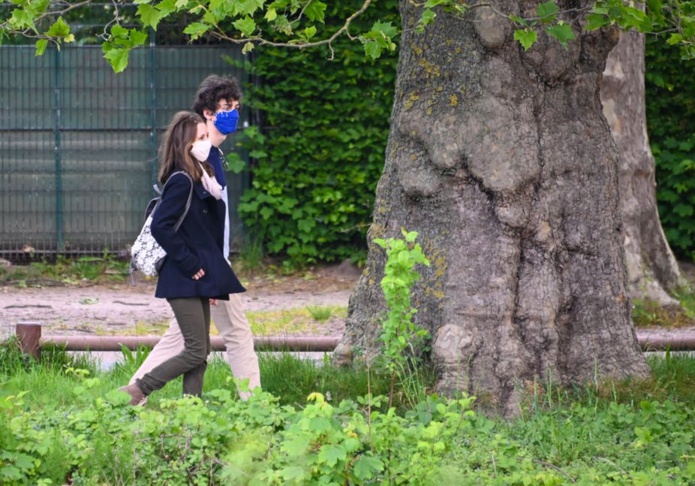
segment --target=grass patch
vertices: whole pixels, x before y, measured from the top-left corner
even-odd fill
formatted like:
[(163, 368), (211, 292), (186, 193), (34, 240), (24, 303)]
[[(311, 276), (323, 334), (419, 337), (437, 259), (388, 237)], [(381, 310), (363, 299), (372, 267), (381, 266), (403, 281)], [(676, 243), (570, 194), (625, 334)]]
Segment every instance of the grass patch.
[(246, 313), (248, 319), (252, 330), (255, 335), (263, 336), (289, 334), (318, 334), (320, 331), (320, 327), (316, 325), (322, 323), (332, 317), (345, 319), (347, 312), (347, 308), (342, 306), (329, 306), (320, 308), (319, 317), (324, 317), (327, 313), (328, 317), (322, 320), (316, 318), (309, 308), (301, 308), (287, 309), (275, 311), (250, 311)]
[[(51, 347), (42, 351), (41, 358), (36, 361), (20, 353), (18, 343), (14, 339), (0, 347), (0, 380), (4, 383), (0, 397), (27, 391), (26, 402), (42, 407), (57, 402), (63, 405), (75, 400), (73, 388), (86, 378), (98, 378), (100, 384), (89, 391), (95, 398), (126, 384), (150, 351), (146, 347), (135, 351), (123, 350), (123, 361), (116, 364), (107, 372), (101, 371), (99, 362), (89, 358), (89, 353), (74, 355), (59, 347)], [(390, 375), (357, 363), (354, 367), (334, 367), (327, 354), (319, 361), (303, 359), (297, 354), (285, 352), (259, 354), (259, 364), (264, 390), (278, 397), (281, 404), (304, 404), (311, 393), (322, 392), (328, 400), (337, 402), (369, 393), (383, 395), (389, 393)], [(218, 389), (233, 389), (230, 368), (217, 354), (211, 360), (205, 376), (204, 395)], [(149, 398), (148, 406), (158, 407), (161, 401), (180, 398), (182, 389), (182, 378), (177, 378)], [(434, 370), (423, 370), (427, 386), (432, 387), (434, 383)], [(406, 404), (399, 400), (400, 393), (394, 405), (403, 410)]]
[(150, 323), (139, 321), (136, 325), (134, 330), (134, 334), (138, 336), (158, 335), (159, 336), (163, 335), (169, 326), (169, 321), (163, 322), (154, 323)]
[(691, 294), (684, 295), (684, 298), (680, 301), (683, 308), (666, 308), (653, 301), (646, 301), (638, 299), (633, 299), (632, 319), (636, 327), (651, 327), (674, 328), (690, 326), (695, 325), (695, 300)]
[(675, 328), (695, 325), (695, 291), (693, 287), (681, 287), (674, 292), (673, 296), (680, 304), (681, 308), (664, 308), (656, 302), (637, 299), (632, 300), (633, 308), (632, 315), (633, 321), (636, 327), (652, 327)]
[(330, 318), (332, 314), (332, 310), (330, 307), (314, 306), (308, 306), (307, 309), (311, 316), (315, 321), (321, 322), (325, 322)]

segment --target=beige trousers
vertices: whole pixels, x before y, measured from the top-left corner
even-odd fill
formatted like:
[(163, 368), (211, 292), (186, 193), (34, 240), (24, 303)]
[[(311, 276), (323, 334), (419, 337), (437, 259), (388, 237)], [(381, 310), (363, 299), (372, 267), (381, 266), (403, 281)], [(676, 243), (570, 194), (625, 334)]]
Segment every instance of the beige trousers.
[[(226, 359), (230, 366), (235, 378), (241, 380), (249, 379), (249, 391), (261, 386), (258, 359), (253, 343), (253, 336), (247, 319), (243, 311), (242, 299), (240, 294), (229, 294), (229, 301), (219, 300), (217, 305), (210, 306), (212, 320), (224, 342), (226, 349)], [(165, 361), (181, 353), (184, 349), (184, 340), (176, 319), (172, 319), (169, 327), (165, 333), (130, 380), (131, 384)], [(239, 391), (241, 399), (246, 399), (250, 393)]]

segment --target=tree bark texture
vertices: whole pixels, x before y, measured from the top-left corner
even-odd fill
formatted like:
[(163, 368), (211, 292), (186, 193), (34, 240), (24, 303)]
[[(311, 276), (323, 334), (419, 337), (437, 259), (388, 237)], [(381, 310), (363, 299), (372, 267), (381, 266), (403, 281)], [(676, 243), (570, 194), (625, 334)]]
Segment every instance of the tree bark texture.
[[(339, 361), (357, 352), (370, 357), (379, 349), (379, 321), (386, 311), (380, 284), (385, 260), (384, 250), (373, 244), (373, 238), (400, 237), (402, 228), (418, 232), (421, 245), (431, 264), (414, 290), (415, 322), (432, 332), (431, 354), (438, 370), (438, 386), (441, 392), (466, 391), (491, 401), (503, 414), (515, 414), (524, 385), (538, 379), (567, 384), (608, 377), (646, 376), (649, 369), (638, 347), (630, 317), (618, 192), (617, 152), (601, 107), (598, 91), (607, 55), (618, 38), (613, 31), (582, 33), (566, 48), (545, 37), (526, 53), (514, 39), (511, 24), (488, 8), (476, 8), (464, 19), (441, 13), (422, 35), (414, 32), (421, 10), (406, 0), (399, 5), (403, 25), (397, 83), (384, 171), (378, 185), (366, 267), (350, 299), (345, 337), (335, 353)], [(538, 2), (493, 1), (498, 10), (532, 17)], [(573, 1), (572, 7), (586, 6), (589, 2)]]
[(644, 36), (635, 32), (622, 32), (618, 43), (609, 54), (601, 86), (601, 98), (604, 114), (609, 124), (619, 155), (620, 210), (623, 220), (629, 294), (631, 298), (654, 301), (663, 306), (681, 307), (679, 303), (667, 293), (685, 285), (676, 260), (667, 242), (659, 220), (655, 189), (655, 166), (648, 140), (645, 110), (644, 56), (645, 48)]

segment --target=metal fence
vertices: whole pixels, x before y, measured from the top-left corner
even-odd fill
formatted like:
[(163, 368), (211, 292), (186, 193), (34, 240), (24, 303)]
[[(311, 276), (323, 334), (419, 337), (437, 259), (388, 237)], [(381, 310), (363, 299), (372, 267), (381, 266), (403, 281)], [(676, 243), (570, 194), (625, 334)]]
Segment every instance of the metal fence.
[[(143, 208), (153, 195), (159, 138), (175, 111), (190, 108), (195, 90), (202, 79), (210, 73), (235, 75), (245, 84), (245, 74), (227, 62), (224, 57), (239, 59), (242, 55), (237, 47), (195, 46), (173, 47), (153, 46), (132, 51), (128, 69), (116, 75), (105, 61), (100, 47), (65, 47), (37, 57), (32, 46), (1, 46), (0, 54), (0, 255), (13, 260), (50, 254), (99, 254), (106, 250), (124, 254), (138, 233), (143, 221)], [(242, 226), (234, 208), (246, 184), (243, 176), (228, 173), (232, 232), (238, 234)], [(235, 136), (230, 136), (222, 148), (226, 152), (234, 148)]]

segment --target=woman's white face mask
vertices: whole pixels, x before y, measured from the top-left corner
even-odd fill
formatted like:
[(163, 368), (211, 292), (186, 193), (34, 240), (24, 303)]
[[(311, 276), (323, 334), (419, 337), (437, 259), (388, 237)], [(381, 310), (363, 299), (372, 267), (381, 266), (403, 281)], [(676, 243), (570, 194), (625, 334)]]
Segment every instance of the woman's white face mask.
[(212, 143), (208, 140), (198, 140), (192, 144), (190, 151), (192, 156), (201, 162), (205, 162), (209, 155), (212, 147)]

